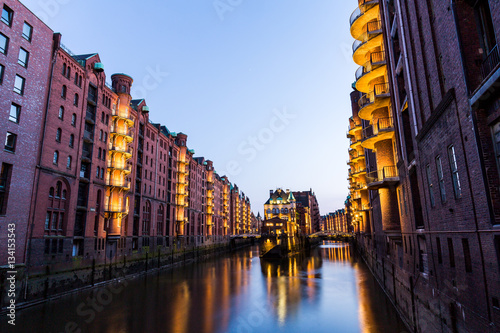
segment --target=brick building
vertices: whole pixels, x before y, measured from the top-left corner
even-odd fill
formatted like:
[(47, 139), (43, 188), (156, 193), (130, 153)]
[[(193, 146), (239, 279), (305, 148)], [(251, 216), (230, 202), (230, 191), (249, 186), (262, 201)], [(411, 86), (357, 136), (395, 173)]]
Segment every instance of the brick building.
[[(170, 132), (166, 126), (151, 121), (149, 108), (144, 99), (132, 99), (130, 92), (134, 79), (125, 74), (113, 74), (108, 85), (103, 63), (97, 53), (75, 55), (61, 43), (62, 34), (54, 33), (17, 0), (2, 3), (2, 21), (0, 25), (0, 78), (1, 108), (6, 112), (0, 135), (6, 136), (6, 145), (0, 155), (1, 172), (0, 185), (0, 240), (6, 241), (8, 223), (16, 223), (16, 264), (26, 263), (28, 277), (42, 272), (71, 269), (76, 262), (82, 267), (93, 263), (139, 258), (148, 253), (170, 253), (174, 247), (230, 242), (227, 236), (249, 232), (251, 224), (251, 202), (227, 177), (218, 175), (212, 161), (196, 156), (194, 150), (188, 148), (187, 134)], [(4, 252), (0, 257), (0, 266), (8, 263)]]
[(35, 177), (40, 170), (36, 168), (40, 160), (39, 149), (44, 134), (42, 129), (47, 116), (47, 109), (45, 103), (47, 96), (49, 75), (52, 68), (51, 61), (53, 31), (42, 22), (18, 1), (9, 0), (0, 2), (1, 16), (0, 31), (0, 108), (2, 115), (0, 122), (0, 136), (4, 145), (0, 153), (0, 243), (5, 245), (5, 250), (0, 253), (0, 267), (8, 263), (7, 243), (9, 229), (15, 229), (15, 264), (25, 263), (26, 241), (30, 234), (29, 225), (33, 218), (30, 199), (36, 189)]
[(500, 126), (500, 58), (497, 45), (500, 34), (500, 4), (496, 1), (474, 1), (460, 0), (448, 2), (434, 0), (402, 1), (376, 1), (358, 0), (358, 7), (351, 16), (351, 34), (356, 39), (353, 45), (353, 60), (360, 65), (351, 99), (353, 106), (348, 135), (350, 139), (350, 215), (357, 234), (357, 239), (366, 261), (410, 328), (417, 332), (460, 332), (464, 331), (497, 332), (500, 326), (500, 286), (499, 282), (500, 250), (499, 150)]
[(294, 191), (293, 194), (296, 200), (297, 204), (298, 222), (299, 226), (303, 233), (308, 234), (317, 232), (321, 230), (320, 225), (320, 219), (319, 206), (316, 197), (312, 189), (308, 191)]

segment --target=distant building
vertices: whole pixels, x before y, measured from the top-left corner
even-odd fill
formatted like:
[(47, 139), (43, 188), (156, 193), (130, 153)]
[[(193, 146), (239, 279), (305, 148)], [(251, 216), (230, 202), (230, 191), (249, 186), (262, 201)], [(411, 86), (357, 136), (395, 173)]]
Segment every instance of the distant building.
[(302, 231), (306, 234), (313, 233), (317, 232), (321, 230), (320, 225), (321, 216), (320, 215), (319, 207), (315, 193), (311, 189), (308, 191), (294, 191), (293, 194), (296, 200), (298, 208), (299, 214), (299, 218), (298, 223)]
[(298, 231), (298, 227), (296, 217), (296, 212), (297, 206), (295, 198), (293, 194), (290, 190), (283, 191), (282, 189), (278, 188), (276, 191), (270, 190), (270, 196), (264, 205), (264, 209), (265, 219), (264, 224), (266, 224), (266, 221), (275, 218), (279, 218), (283, 220), (288, 221), (286, 230), (288, 234), (293, 235)]

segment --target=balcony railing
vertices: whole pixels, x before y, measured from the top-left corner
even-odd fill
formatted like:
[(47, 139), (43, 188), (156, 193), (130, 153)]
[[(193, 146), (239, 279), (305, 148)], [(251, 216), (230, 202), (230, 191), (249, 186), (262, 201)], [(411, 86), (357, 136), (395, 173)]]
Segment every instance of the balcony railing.
[(358, 6), (353, 12), (350, 17), (350, 24), (352, 27), (352, 25), (358, 18), (364, 14)]
[(385, 51), (381, 51), (379, 52), (374, 52), (370, 54), (370, 63), (372, 66), (383, 63), (387, 60), (386, 59)]
[(105, 203), (104, 210), (107, 212), (113, 212), (117, 213), (124, 212), (128, 213), (128, 207), (123, 207), (122, 205)]
[(386, 118), (381, 118), (377, 119), (375, 123), (372, 125), (370, 125), (363, 129), (363, 140), (365, 140), (378, 135), (380, 132), (393, 130), (393, 122), (391, 117), (384, 117)]
[(112, 160), (108, 160), (108, 161), (107, 165), (109, 169), (110, 168), (119, 169), (124, 171), (131, 172), (131, 166), (127, 164), (123, 163), (119, 163), (115, 162)]
[(381, 21), (368, 22), (365, 32), (363, 33), (359, 36), (357, 38), (354, 42), (352, 48), (354, 53), (358, 48), (379, 35), (381, 32)]
[(93, 121), (94, 123), (95, 121), (95, 114), (87, 110), (86, 113), (86, 119), (89, 119)]
[(389, 94), (389, 84), (387, 83), (383, 83), (379, 84), (375, 84), (374, 86), (374, 90), (373, 90), (376, 97), (377, 97)]
[(110, 143), (108, 146), (109, 150), (113, 151), (117, 151), (123, 153), (133, 154), (133, 148), (131, 147), (123, 147)]
[(94, 134), (92, 132), (84, 131), (84, 136), (83, 134), (84, 139), (86, 139), (92, 141), (93, 141)]
[(364, 14), (366, 5), (374, 4), (378, 3), (378, 0), (358, 0), (358, 6), (351, 15), (350, 18), (350, 25), (352, 26), (353, 23), (360, 17)]
[(360, 66), (356, 72), (355, 74), (356, 80), (356, 81), (358, 80), (364, 75), (368, 72), (365, 68), (364, 66)]
[(382, 182), (386, 181), (390, 179), (398, 178), (398, 175), (396, 166), (386, 166), (379, 170), (368, 173), (366, 179), (367, 177), (367, 183), (369, 184), (377, 182)]
[(134, 118), (130, 113), (125, 115), (125, 114), (120, 113), (118, 110), (114, 109), (113, 111), (112, 109), (112, 116), (115, 116), (126, 119), (133, 121), (134, 121)]
[(373, 101), (371, 97), (372, 94), (370, 93), (366, 94), (365, 94), (358, 100), (358, 104), (361, 110), (361, 108), (363, 108), (368, 105), (373, 103)]
[(125, 136), (133, 137), (133, 130), (125, 127), (111, 126), (111, 133), (114, 134), (127, 135)]
[(360, 108), (361, 109), (368, 105), (373, 103), (375, 99), (375, 97), (382, 97), (389, 94), (389, 84), (387, 83), (382, 83), (380, 84), (375, 84), (373, 90), (368, 93), (363, 95), (358, 101), (358, 104)]
[(127, 188), (125, 189), (130, 189), (130, 182), (128, 181), (122, 180), (108, 179), (107, 184), (109, 186)]
[(481, 68), (482, 74), (482, 78), (484, 79), (497, 67), (500, 62), (500, 57), (497, 44), (495, 45), (484, 60), (483, 60)]

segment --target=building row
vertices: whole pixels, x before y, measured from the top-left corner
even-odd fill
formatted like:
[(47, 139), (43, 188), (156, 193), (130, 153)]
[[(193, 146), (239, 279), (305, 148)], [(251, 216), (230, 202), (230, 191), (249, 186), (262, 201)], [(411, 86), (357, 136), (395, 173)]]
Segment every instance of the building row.
[[(196, 156), (194, 150), (188, 148), (187, 135), (170, 131), (167, 126), (151, 121), (149, 108), (144, 99), (134, 99), (131, 95), (133, 79), (125, 74), (113, 74), (109, 85), (98, 53), (74, 55), (61, 42), (61, 34), (54, 32), (17, 0), (0, 1), (2, 12), (0, 27), (0, 109), (2, 113), (0, 135), (5, 138), (4, 148), (0, 152), (0, 243), (7, 244), (9, 231), (7, 226), (14, 226), (16, 240), (15, 263), (37, 266), (69, 261), (76, 257), (104, 259), (172, 246), (174, 241), (195, 245), (216, 241), (224, 236), (249, 233), (259, 228), (252, 211), (249, 198), (225, 176), (216, 173), (212, 161)], [(0, 266), (8, 263), (7, 250), (0, 253)]]
[(500, 328), (500, 132), (500, 59), (498, 47), (500, 35), (500, 2), (491, 0), (457, 1), (422, 0), (410, 1), (357, 0), (358, 5), (350, 18), (350, 32), (353, 37), (353, 60), (358, 65), (351, 95), (352, 111), (347, 135), (350, 140), (349, 157), (349, 214), (361, 253), (411, 330), (418, 332), (497, 332)]

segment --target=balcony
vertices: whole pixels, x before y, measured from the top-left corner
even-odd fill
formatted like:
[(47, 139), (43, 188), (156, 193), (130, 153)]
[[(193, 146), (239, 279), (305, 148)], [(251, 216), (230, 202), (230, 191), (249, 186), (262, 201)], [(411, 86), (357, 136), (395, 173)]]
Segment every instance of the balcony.
[(390, 102), (390, 92), (388, 83), (381, 83), (379, 84), (375, 84), (372, 91), (367, 94), (363, 95), (358, 102), (359, 108), (359, 117), (365, 120), (371, 121), (373, 111), (384, 107), (388, 107)]
[(124, 126), (118, 126), (112, 125), (110, 131), (111, 135), (124, 137), (125, 141), (130, 142), (134, 141), (133, 140), (133, 130), (128, 128)]
[(125, 180), (108, 179), (106, 183), (107, 183), (107, 186), (113, 187), (120, 188), (127, 191), (130, 190), (130, 182)]
[(366, 168), (358, 168), (352, 171), (353, 178), (354, 177), (358, 177), (364, 174), (366, 174)]
[(104, 211), (108, 213), (123, 213), (128, 214), (128, 207), (123, 207), (122, 205), (105, 203), (104, 207)]
[(359, 65), (363, 65), (366, 60), (368, 53), (376, 48), (383, 48), (384, 41), (383, 40), (381, 21), (377, 20), (376, 21), (368, 22), (365, 30), (361, 35), (357, 37), (353, 44), (352, 48), (353, 52), (353, 61)]
[(387, 70), (385, 63), (386, 63), (385, 52), (375, 52), (370, 55), (370, 61), (366, 62), (363, 66), (359, 67), (355, 74), (356, 84), (355, 82), (356, 89), (360, 91), (365, 93), (369, 93), (372, 89), (370, 84), (373, 80), (381, 77), (385, 77)]
[(93, 143), (93, 139), (94, 135), (93, 133), (85, 130), (83, 136), (84, 141), (91, 143)]
[(87, 110), (86, 113), (85, 121), (91, 124), (95, 124), (95, 114)]
[(376, 171), (368, 173), (366, 179), (367, 177), (367, 185), (370, 190), (374, 190), (376, 189), (383, 188), (396, 185), (399, 181), (399, 177), (398, 175), (396, 166), (387, 166)]
[(109, 149), (110, 150), (108, 151), (121, 153), (126, 155), (126, 158), (130, 158), (132, 156), (133, 152), (133, 148), (131, 147), (125, 146), (125, 147), (110, 143), (108, 146)]
[(392, 117), (386, 117), (377, 119), (374, 124), (367, 127), (363, 130), (363, 140), (361, 144), (363, 148), (370, 149), (374, 149), (375, 143), (385, 140), (392, 139), (394, 136), (394, 128), (393, 124)]
[(358, 8), (355, 9), (351, 15), (349, 21), (351, 26), (350, 30), (352, 37), (356, 39), (359, 36), (363, 33), (364, 28), (367, 24), (369, 22), (379, 18), (379, 11), (378, 0), (360, 0), (358, 3)]
[(128, 114), (120, 113), (118, 110), (114, 109), (116, 110), (112, 110), (112, 115), (113, 119), (121, 119), (127, 122), (128, 127), (130, 127), (134, 126), (134, 120), (133, 116), (129, 113)]
[[(125, 163), (119, 163), (115, 162), (112, 160), (108, 160), (108, 161), (107, 165), (108, 169), (117, 170), (124, 172), (126, 174), (130, 174), (131, 172), (131, 166)], [(139, 177), (138, 177), (139, 179), (141, 178)]]

